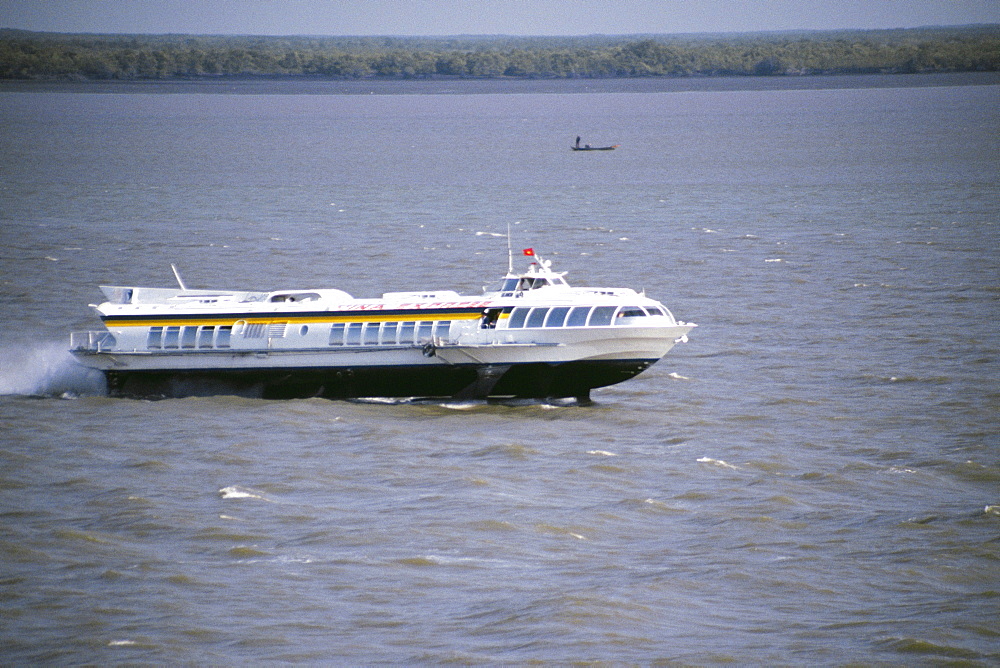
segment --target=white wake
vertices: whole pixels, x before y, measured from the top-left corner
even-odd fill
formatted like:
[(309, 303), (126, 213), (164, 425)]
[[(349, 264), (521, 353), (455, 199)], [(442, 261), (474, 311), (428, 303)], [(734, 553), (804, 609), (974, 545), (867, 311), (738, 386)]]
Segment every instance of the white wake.
[(102, 373), (79, 364), (67, 350), (67, 344), (55, 342), (32, 342), (28, 343), (4, 343), (0, 348), (0, 395), (43, 396), (77, 396), (106, 394), (106, 383)]

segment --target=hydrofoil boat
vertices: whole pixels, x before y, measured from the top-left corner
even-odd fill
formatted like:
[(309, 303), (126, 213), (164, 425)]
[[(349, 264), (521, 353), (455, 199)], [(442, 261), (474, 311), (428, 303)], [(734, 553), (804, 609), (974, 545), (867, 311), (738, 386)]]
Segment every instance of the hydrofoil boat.
[(100, 286), (107, 300), (94, 306), (106, 329), (71, 334), (71, 352), (81, 364), (103, 371), (111, 396), (158, 398), (223, 394), (268, 398), (326, 397), (336, 399), (376, 397), (447, 399), (575, 398), (586, 402), (592, 389), (625, 381), (646, 370), (686, 337), (696, 325), (676, 320), (666, 306), (630, 288), (574, 287), (531, 249), (523, 250), (530, 263), (524, 272), (509, 271), (497, 286), (473, 297), (446, 290), (384, 293), (380, 298), (356, 298), (339, 289), (248, 291), (188, 289), (178, 275), (179, 288)]

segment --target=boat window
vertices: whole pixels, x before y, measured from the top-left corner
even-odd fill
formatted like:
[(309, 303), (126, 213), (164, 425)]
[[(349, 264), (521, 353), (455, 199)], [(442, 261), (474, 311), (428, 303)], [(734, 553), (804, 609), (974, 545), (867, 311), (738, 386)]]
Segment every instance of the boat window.
[(528, 327), (541, 327), (543, 322), (545, 322), (545, 314), (549, 312), (549, 309), (545, 308), (534, 308), (530, 310), (532, 314), (528, 316), (528, 322), (523, 326)]
[(299, 330), (299, 335), (302, 336), (306, 336), (308, 333), (309, 329), (308, 325), (302, 325)]
[(541, 327), (547, 314), (549, 309), (544, 307), (532, 309), (526, 323), (526, 327)]
[(404, 322), (400, 323), (399, 340), (399, 344), (410, 344), (414, 343), (414, 336), (416, 323), (411, 321), (412, 322)]
[(379, 323), (366, 323), (363, 339), (364, 345), (377, 345), (379, 340)]
[(520, 328), (524, 326), (524, 322), (529, 310), (528, 308), (518, 307), (520, 308), (514, 308), (508, 320), (508, 328)]
[(163, 344), (163, 348), (175, 349), (179, 347), (179, 342), (180, 326), (170, 326), (165, 328)]
[(621, 307), (615, 319), (616, 324), (624, 324), (622, 321), (627, 318), (642, 317), (647, 317), (646, 311), (637, 306), (627, 306), (625, 307)]
[(186, 326), (182, 328), (181, 339), (181, 348), (195, 348), (197, 335), (198, 326)]
[(577, 307), (574, 307), (567, 318), (565, 325), (575, 327), (585, 326), (591, 307), (587, 306), (581, 306)]
[(232, 327), (230, 326), (219, 326), (216, 337), (216, 348), (229, 348), (230, 346)]
[(657, 306), (647, 306), (645, 307), (650, 316), (661, 316), (665, 314), (661, 308)]
[(293, 294), (281, 294), (275, 295), (270, 298), (270, 302), (291, 302), (314, 301), (319, 299), (320, 295), (317, 293), (297, 293)]
[(480, 327), (484, 329), (494, 329), (503, 309), (486, 309), (484, 312), (480, 322)]
[(215, 326), (202, 326), (199, 331), (197, 347), (200, 348), (211, 348), (213, 344), (213, 338), (215, 330)]
[(571, 307), (556, 307), (551, 309), (545, 320), (544, 327), (563, 327), (565, 319)]
[(523, 290), (529, 290), (538, 289), (546, 286), (550, 284), (549, 279), (540, 277), (536, 278), (526, 277), (522, 277), (518, 286), (518, 289)]
[(422, 321), (417, 324), (416, 342), (421, 344), (429, 342), (431, 340), (433, 333), (432, 329), (433, 327), (433, 322), (426, 321)]
[(147, 348), (156, 349), (161, 348), (162, 342), (162, 327), (151, 327), (148, 334), (147, 343)]
[(382, 325), (380, 341), (384, 345), (393, 345), (397, 343), (398, 330), (399, 322), (387, 322)]
[(331, 326), (329, 344), (339, 346), (344, 344), (344, 339), (345, 323), (333, 323)]
[(450, 336), (451, 321), (439, 321), (435, 323), (434, 332), (434, 339), (443, 339), (447, 340)]
[(349, 323), (346, 329), (345, 342), (346, 345), (361, 345), (361, 338), (363, 323)]
[(509, 278), (504, 280), (502, 285), (501, 292), (509, 292), (513, 291), (517, 289), (518, 281), (516, 278)]
[(594, 308), (592, 313), (588, 321), (588, 326), (606, 326), (611, 325), (612, 318), (617, 307), (613, 306), (599, 306)]

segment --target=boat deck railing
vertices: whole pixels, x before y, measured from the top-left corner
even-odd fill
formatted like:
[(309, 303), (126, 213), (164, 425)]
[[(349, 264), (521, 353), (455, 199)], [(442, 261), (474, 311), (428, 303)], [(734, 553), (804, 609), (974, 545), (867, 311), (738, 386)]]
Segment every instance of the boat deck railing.
[(80, 331), (78, 332), (72, 332), (70, 336), (70, 348), (73, 351), (90, 352), (101, 352), (113, 349), (116, 343), (114, 336), (109, 331)]

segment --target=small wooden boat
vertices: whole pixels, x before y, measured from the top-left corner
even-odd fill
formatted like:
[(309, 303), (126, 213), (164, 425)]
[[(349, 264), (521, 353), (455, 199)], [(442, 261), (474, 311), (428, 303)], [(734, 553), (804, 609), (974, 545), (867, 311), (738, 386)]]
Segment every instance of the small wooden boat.
[(575, 151), (608, 151), (616, 149), (620, 145), (615, 145), (600, 147), (593, 147), (589, 145), (583, 146), (571, 146), (571, 149)]

